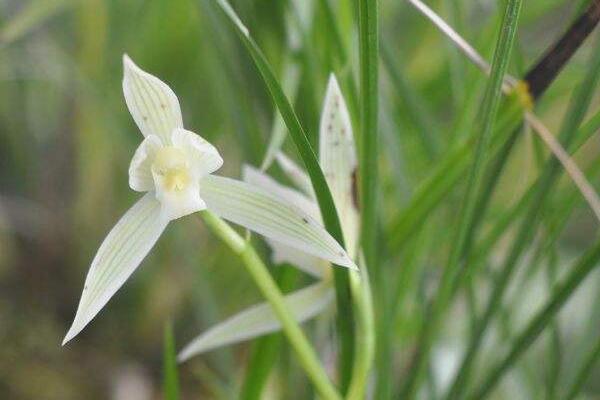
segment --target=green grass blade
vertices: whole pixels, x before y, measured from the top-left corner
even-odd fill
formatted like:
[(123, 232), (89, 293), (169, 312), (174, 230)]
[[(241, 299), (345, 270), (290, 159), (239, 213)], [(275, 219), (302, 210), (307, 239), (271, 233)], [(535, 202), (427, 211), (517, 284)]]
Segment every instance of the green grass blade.
[(418, 388), (426, 370), (428, 356), (435, 337), (438, 325), (443, 315), (444, 310), (452, 293), (452, 289), (460, 271), (460, 262), (470, 239), (469, 235), (473, 230), (473, 226), (477, 224), (476, 205), (477, 196), (481, 188), (485, 160), (492, 137), (492, 133), (502, 94), (501, 90), (517, 28), (518, 21), (522, 0), (510, 0), (507, 4), (492, 64), (491, 72), (480, 112), (481, 118), (477, 127), (479, 133), (473, 161), (471, 165), (467, 190), (464, 199), (464, 205), (460, 214), (456, 245), (453, 249), (447, 266), (443, 273), (438, 292), (431, 305), (431, 314), (425, 320), (421, 333), (418, 352), (408, 377), (406, 387), (407, 399), (412, 399), (416, 396)]
[[(217, 0), (218, 5), (222, 8), (232, 23), (255, 64), (270, 94), (282, 117), (295, 144), (311, 180), (321, 212), (324, 224), (328, 232), (344, 247), (344, 242), (341, 227), (331, 194), (320, 166), (306, 134), (298, 118), (263, 53), (239, 18), (228, 3), (224, 0)], [(350, 377), (353, 356), (354, 326), (351, 302), (351, 296), (349, 284), (348, 272), (337, 267), (334, 272), (336, 290), (338, 335), (340, 339), (340, 361), (339, 372), (342, 377)]]
[(552, 297), (543, 308), (531, 321), (523, 331), (518, 335), (506, 356), (496, 365), (486, 377), (481, 385), (469, 399), (473, 400), (486, 398), (503, 376), (551, 322), (556, 314), (579, 286), (585, 279), (597, 266), (600, 259), (600, 241), (598, 241), (580, 258), (567, 277), (562, 283), (557, 286)]
[[(464, 390), (472, 368), (475, 357), (480, 347), (485, 332), (493, 317), (500, 307), (501, 301), (509, 281), (526, 247), (534, 233), (539, 221), (539, 213), (549, 192), (560, 173), (560, 164), (552, 156), (547, 162), (542, 174), (535, 185), (535, 191), (532, 200), (501, 269), (497, 280), (490, 295), (482, 317), (478, 322), (475, 334), (472, 336), (465, 355), (458, 370), (459, 372), (453, 383), (451, 392), (457, 395)], [(600, 41), (597, 42), (586, 77), (582, 84), (575, 93), (560, 133), (559, 138), (564, 148), (570, 148), (578, 128), (588, 108), (600, 75)]]
[(172, 326), (171, 324), (166, 324), (164, 332), (163, 357), (163, 396), (165, 400), (179, 400), (180, 394), (178, 375), (175, 344)]
[(359, 152), (361, 216), (361, 247), (364, 253), (367, 265), (376, 273), (378, 269), (376, 258), (377, 200), (378, 154), (378, 79), (379, 57), (378, 6), (378, 0), (358, 0), (358, 7), (360, 52), (359, 50), (360, 68), (360, 109)]
[(573, 382), (566, 393), (567, 393), (564, 398), (566, 400), (575, 400), (576, 398), (583, 388), (587, 380), (593, 372), (595, 367), (598, 363), (600, 359), (600, 336), (592, 350), (591, 350), (576, 374)]
[[(416, 190), (409, 203), (391, 222), (387, 232), (391, 248), (401, 246), (425, 220), (432, 210), (436, 208), (447, 194), (452, 190), (468, 168), (469, 154), (475, 138), (471, 135), (468, 140), (463, 141), (445, 154), (443, 158), (439, 160), (431, 173)], [(510, 134), (522, 121), (523, 111), (522, 107), (515, 97), (511, 96), (508, 100), (507, 106), (501, 114), (497, 123), (490, 151), (495, 152), (508, 139)]]

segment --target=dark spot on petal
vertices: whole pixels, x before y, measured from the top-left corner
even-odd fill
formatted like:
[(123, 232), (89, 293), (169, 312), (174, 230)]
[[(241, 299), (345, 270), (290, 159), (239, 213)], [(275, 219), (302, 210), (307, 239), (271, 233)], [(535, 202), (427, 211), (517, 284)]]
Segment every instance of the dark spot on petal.
[(358, 191), (357, 173), (357, 169), (356, 168), (352, 171), (351, 194), (352, 200), (354, 205), (357, 209), (359, 208)]
[(309, 224), (309, 220), (307, 218), (303, 217), (302, 218), (303, 223), (308, 224)]

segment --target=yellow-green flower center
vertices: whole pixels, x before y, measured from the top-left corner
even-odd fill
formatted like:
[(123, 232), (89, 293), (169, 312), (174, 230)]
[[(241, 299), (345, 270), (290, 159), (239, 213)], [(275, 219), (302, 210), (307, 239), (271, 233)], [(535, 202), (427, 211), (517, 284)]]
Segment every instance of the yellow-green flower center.
[(185, 152), (173, 146), (165, 146), (158, 151), (152, 166), (153, 171), (160, 180), (161, 186), (168, 191), (180, 191), (185, 189), (189, 184), (191, 179), (188, 162)]

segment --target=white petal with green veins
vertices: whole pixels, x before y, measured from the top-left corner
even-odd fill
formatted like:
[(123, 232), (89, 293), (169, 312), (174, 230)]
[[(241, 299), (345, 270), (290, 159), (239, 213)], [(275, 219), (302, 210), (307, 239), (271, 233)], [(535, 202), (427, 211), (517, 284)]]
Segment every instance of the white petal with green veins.
[(295, 205), (307, 213), (316, 220), (321, 222), (320, 212), (317, 204), (313, 199), (296, 190), (280, 184), (268, 175), (257, 169), (249, 165), (244, 165), (242, 171), (242, 180), (254, 186), (259, 187), (272, 194)]
[(160, 217), (160, 205), (152, 192), (145, 195), (119, 220), (106, 237), (93, 260), (85, 281), (84, 287), (74, 321), (63, 341), (63, 345), (79, 333), (98, 313), (135, 270), (154, 245), (166, 227), (169, 222)]
[(274, 240), (324, 259), (338, 265), (355, 269), (357, 268), (346, 252), (316, 220), (296, 206), (278, 197), (259, 188), (243, 182), (219, 176), (209, 175), (202, 179), (200, 183), (200, 194), (206, 203), (208, 209), (221, 217)]
[(183, 124), (180, 106), (177, 97), (168, 85), (156, 77), (140, 69), (128, 56), (124, 54), (123, 59), (124, 69), (123, 90), (127, 106), (138, 127), (144, 136), (156, 135), (162, 139), (165, 145), (169, 143), (171, 133), (176, 128), (183, 128)]
[[(268, 303), (262, 303), (251, 307), (231, 317), (203, 333), (186, 346), (179, 354), (178, 359), (181, 363), (194, 356), (225, 345), (242, 342), (281, 329), (281, 324)], [(286, 305), (296, 321), (303, 322), (315, 316), (325, 309), (332, 301), (334, 297), (334, 292), (330, 284), (325, 282), (320, 282), (285, 296)]]

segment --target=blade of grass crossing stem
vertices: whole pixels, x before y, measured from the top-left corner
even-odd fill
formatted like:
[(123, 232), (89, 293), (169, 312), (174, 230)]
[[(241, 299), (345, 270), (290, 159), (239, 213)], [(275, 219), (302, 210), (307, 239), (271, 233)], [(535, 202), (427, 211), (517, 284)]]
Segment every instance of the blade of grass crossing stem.
[(556, 314), (579, 286), (592, 271), (597, 267), (600, 260), (600, 241), (597, 241), (578, 261), (572, 268), (566, 279), (559, 284), (554, 291), (552, 297), (543, 308), (528, 324), (526, 328), (516, 337), (511, 348), (507, 354), (491, 371), (486, 377), (481, 385), (469, 399), (471, 400), (488, 398), (486, 397), (509, 369), (530, 346), (551, 322)]
[[(547, 162), (541, 175), (536, 182), (533, 197), (499, 273), (498, 278), (486, 305), (483, 315), (478, 322), (475, 334), (471, 338), (457, 375), (454, 381), (448, 399), (459, 398), (468, 381), (475, 357), (479, 349), (485, 332), (489, 324), (499, 307), (505, 290), (512, 275), (525, 249), (526, 244), (530, 242), (539, 221), (539, 213), (549, 192), (557, 178), (561, 170), (559, 162), (552, 155)], [(559, 134), (559, 140), (565, 148), (570, 148), (580, 125), (590, 104), (594, 90), (600, 77), (600, 39), (596, 43), (588, 71), (582, 83), (575, 92)]]
[[(258, 339), (252, 347), (252, 353), (246, 369), (246, 374), (241, 388), (240, 399), (245, 400), (257, 400), (261, 399), (263, 390), (268, 380), (271, 371), (277, 360), (283, 337), (282, 333), (275, 333)], [(284, 292), (293, 288), (297, 275), (297, 271), (292, 268), (282, 268), (276, 270), (276, 278), (281, 288)]]
[(501, 90), (516, 32), (522, 0), (509, 0), (506, 7), (491, 68), (491, 72), (480, 112), (482, 117), (477, 126), (479, 133), (474, 157), (471, 168), (462, 210), (458, 219), (459, 223), (456, 246), (452, 250), (448, 264), (443, 273), (438, 291), (431, 305), (430, 312), (430, 317), (425, 319), (419, 342), (419, 349), (408, 377), (406, 387), (407, 399), (412, 400), (417, 394), (419, 385), (425, 373), (430, 349), (435, 338), (435, 333), (451, 294), (455, 281), (459, 276), (462, 257), (469, 239), (468, 235), (473, 231), (473, 226), (477, 224), (476, 218), (476, 201), (481, 185), (484, 170), (483, 166), (492, 137), (493, 127), (500, 104), (502, 94)]
[[(388, 229), (388, 235), (391, 247), (400, 247), (424, 221), (431, 211), (436, 208), (468, 168), (468, 160), (475, 136), (471, 136), (446, 153), (443, 158), (436, 162), (436, 167), (416, 190), (408, 205), (393, 219)], [(521, 123), (523, 116), (523, 107), (517, 100), (515, 96), (510, 96), (506, 107), (499, 117), (491, 147), (493, 152), (508, 139), (510, 132)]]
[(366, 263), (373, 271), (373, 276), (377, 278), (378, 268), (376, 258), (376, 238), (377, 222), (376, 213), (377, 207), (378, 147), (378, 73), (379, 63), (378, 0), (358, 0), (360, 79), (360, 120), (359, 151), (361, 218), (361, 247), (366, 259)]
[[(262, 51), (250, 35), (249, 31), (243, 24), (228, 2), (224, 0), (216, 0), (233, 25), (255, 64), (270, 94), (282, 117), (295, 144), (311, 180), (321, 212), (324, 225), (328, 232), (345, 248), (340, 224), (332, 197), (314, 151), (298, 118), (283, 91)], [(337, 312), (337, 324), (339, 340), (339, 372), (342, 383), (347, 382), (351, 374), (354, 344), (354, 328), (348, 272), (339, 268), (334, 268), (334, 274), (336, 290)]]
[(593, 348), (589, 353), (585, 359), (583, 363), (577, 372), (575, 378), (573, 382), (566, 393), (565, 400), (575, 400), (578, 395), (593, 372), (595, 367), (598, 363), (600, 359), (600, 337), (599, 337)]
[[(484, 260), (485, 256), (490, 253), (493, 247), (514, 221), (526, 211), (526, 207), (533, 198), (535, 186), (533, 183), (515, 204), (501, 217), (490, 231), (481, 241), (474, 254), (469, 255), (469, 259), (468, 264), (481, 264)], [(553, 223), (549, 225), (548, 235), (551, 238), (548, 240), (549, 246), (557, 239), (572, 210), (580, 200), (580, 193), (575, 187), (571, 186), (566, 190), (569, 198), (562, 197), (555, 203), (563, 205), (562, 209), (557, 211), (552, 212)], [(593, 135), (600, 127), (600, 111), (593, 116), (577, 131), (573, 144), (569, 146), (570, 154), (575, 154)], [(600, 159), (592, 163), (586, 170), (585, 175), (592, 180), (600, 173)]]
[(180, 400), (180, 395), (176, 354), (175, 344), (172, 326), (170, 323), (166, 323), (164, 331), (163, 358), (163, 396), (165, 400)]

